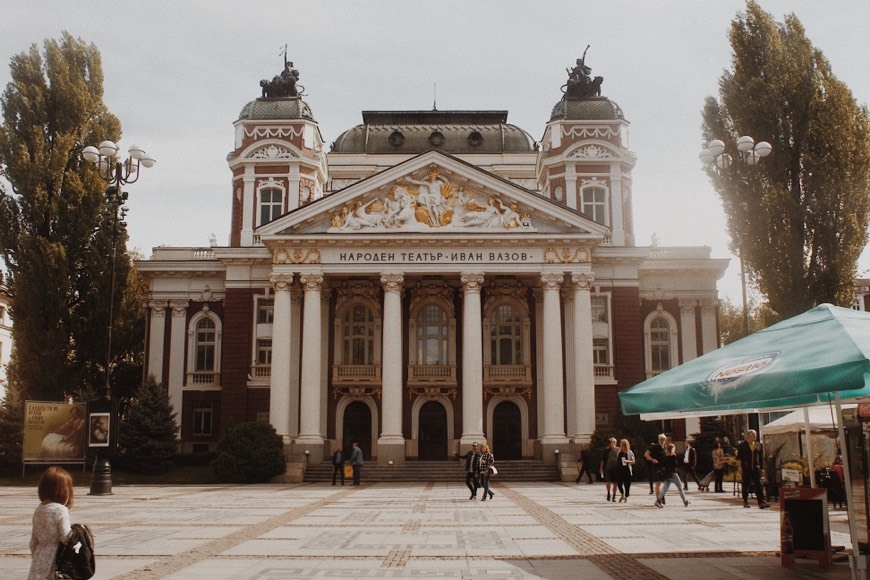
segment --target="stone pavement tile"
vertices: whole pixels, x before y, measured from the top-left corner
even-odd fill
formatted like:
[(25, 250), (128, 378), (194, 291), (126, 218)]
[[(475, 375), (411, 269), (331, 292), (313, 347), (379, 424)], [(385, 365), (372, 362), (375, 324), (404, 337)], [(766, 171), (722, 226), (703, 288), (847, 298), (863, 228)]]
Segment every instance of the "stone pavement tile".
[(782, 579), (793, 580), (848, 580), (851, 576), (847, 563), (835, 563), (830, 570), (823, 570), (818, 567), (817, 561), (798, 560), (792, 568), (783, 568), (778, 557), (772, 556), (757, 556), (753, 557), (680, 558), (652, 558), (638, 560), (643, 564), (669, 578), (696, 578), (702, 575), (704, 580), (755, 580), (759, 579), (770, 580)]
[[(534, 577), (550, 580), (600, 579), (609, 577), (606, 573), (595, 565), (591, 560), (583, 559), (536, 559), (529, 561)], [(641, 577), (636, 580), (642, 580)]]

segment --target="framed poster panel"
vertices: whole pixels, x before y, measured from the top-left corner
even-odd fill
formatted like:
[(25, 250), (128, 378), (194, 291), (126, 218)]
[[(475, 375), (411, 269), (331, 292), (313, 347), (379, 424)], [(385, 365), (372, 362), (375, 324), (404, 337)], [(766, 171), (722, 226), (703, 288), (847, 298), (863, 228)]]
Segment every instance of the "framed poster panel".
[(91, 412), (89, 418), (88, 443), (89, 447), (109, 447), (110, 443), (111, 421), (111, 414), (107, 412)]
[(25, 401), (25, 408), (23, 442), (23, 462), (73, 462), (84, 461), (87, 449), (86, 421), (87, 405), (83, 403), (76, 403), (33, 401)]

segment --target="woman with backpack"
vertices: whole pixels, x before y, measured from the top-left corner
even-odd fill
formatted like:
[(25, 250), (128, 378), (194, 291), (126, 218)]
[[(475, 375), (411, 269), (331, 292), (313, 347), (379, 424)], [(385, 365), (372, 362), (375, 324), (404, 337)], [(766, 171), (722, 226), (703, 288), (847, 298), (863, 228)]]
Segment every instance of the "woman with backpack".
[(71, 476), (64, 468), (52, 466), (43, 473), (38, 484), (38, 495), (41, 502), (35, 511), (32, 521), (32, 533), (30, 544), (32, 559), (28, 580), (51, 580), (55, 578), (56, 557), (59, 545), (65, 541), (71, 532), (69, 509), (73, 504), (73, 481)]

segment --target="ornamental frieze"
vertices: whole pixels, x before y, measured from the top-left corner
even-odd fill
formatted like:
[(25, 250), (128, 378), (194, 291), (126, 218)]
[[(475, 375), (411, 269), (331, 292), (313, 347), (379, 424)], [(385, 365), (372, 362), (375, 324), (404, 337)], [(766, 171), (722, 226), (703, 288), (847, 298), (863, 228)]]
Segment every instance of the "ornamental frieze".
[(293, 159), (299, 156), (287, 148), (272, 144), (254, 152), (250, 157), (253, 159)]
[(280, 127), (258, 126), (251, 128), (245, 128), (245, 134), (249, 137), (255, 137), (256, 139), (269, 138), (276, 138), (299, 137), (303, 136), (303, 129), (300, 127)]
[(369, 201), (359, 200), (345, 206), (332, 216), (330, 232), (369, 230), (409, 230), (418, 231), (439, 228), (464, 228), (504, 230), (520, 229), (534, 231), (529, 213), (522, 210), (516, 202), (507, 203), (497, 196), (481, 194), (463, 186), (452, 183), (441, 177), (437, 169), (431, 169), (423, 181), (408, 177), (393, 186), (384, 198), (375, 198)]
[(544, 253), (544, 262), (552, 264), (557, 263), (591, 263), (591, 254), (588, 248), (581, 246), (576, 248), (560, 248), (548, 247)]
[(321, 259), (319, 249), (313, 248), (307, 250), (297, 249), (290, 251), (283, 247), (278, 247), (273, 254), (273, 264), (319, 264)]

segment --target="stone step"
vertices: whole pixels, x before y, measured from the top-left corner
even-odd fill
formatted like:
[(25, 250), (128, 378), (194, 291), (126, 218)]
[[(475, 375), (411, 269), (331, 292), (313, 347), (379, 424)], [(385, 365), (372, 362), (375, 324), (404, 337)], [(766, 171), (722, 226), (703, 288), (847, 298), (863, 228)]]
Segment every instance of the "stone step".
[[(446, 461), (410, 461), (403, 465), (381, 465), (370, 463), (363, 466), (362, 477), (366, 482), (387, 481), (440, 481), (465, 481), (464, 463), (456, 460)], [(527, 460), (503, 461), (495, 463), (499, 471), (496, 479), (506, 481), (559, 481), (559, 469), (554, 465), (546, 465), (541, 461)], [(333, 466), (327, 462), (322, 464), (309, 466), (304, 473), (304, 482), (332, 482)]]

